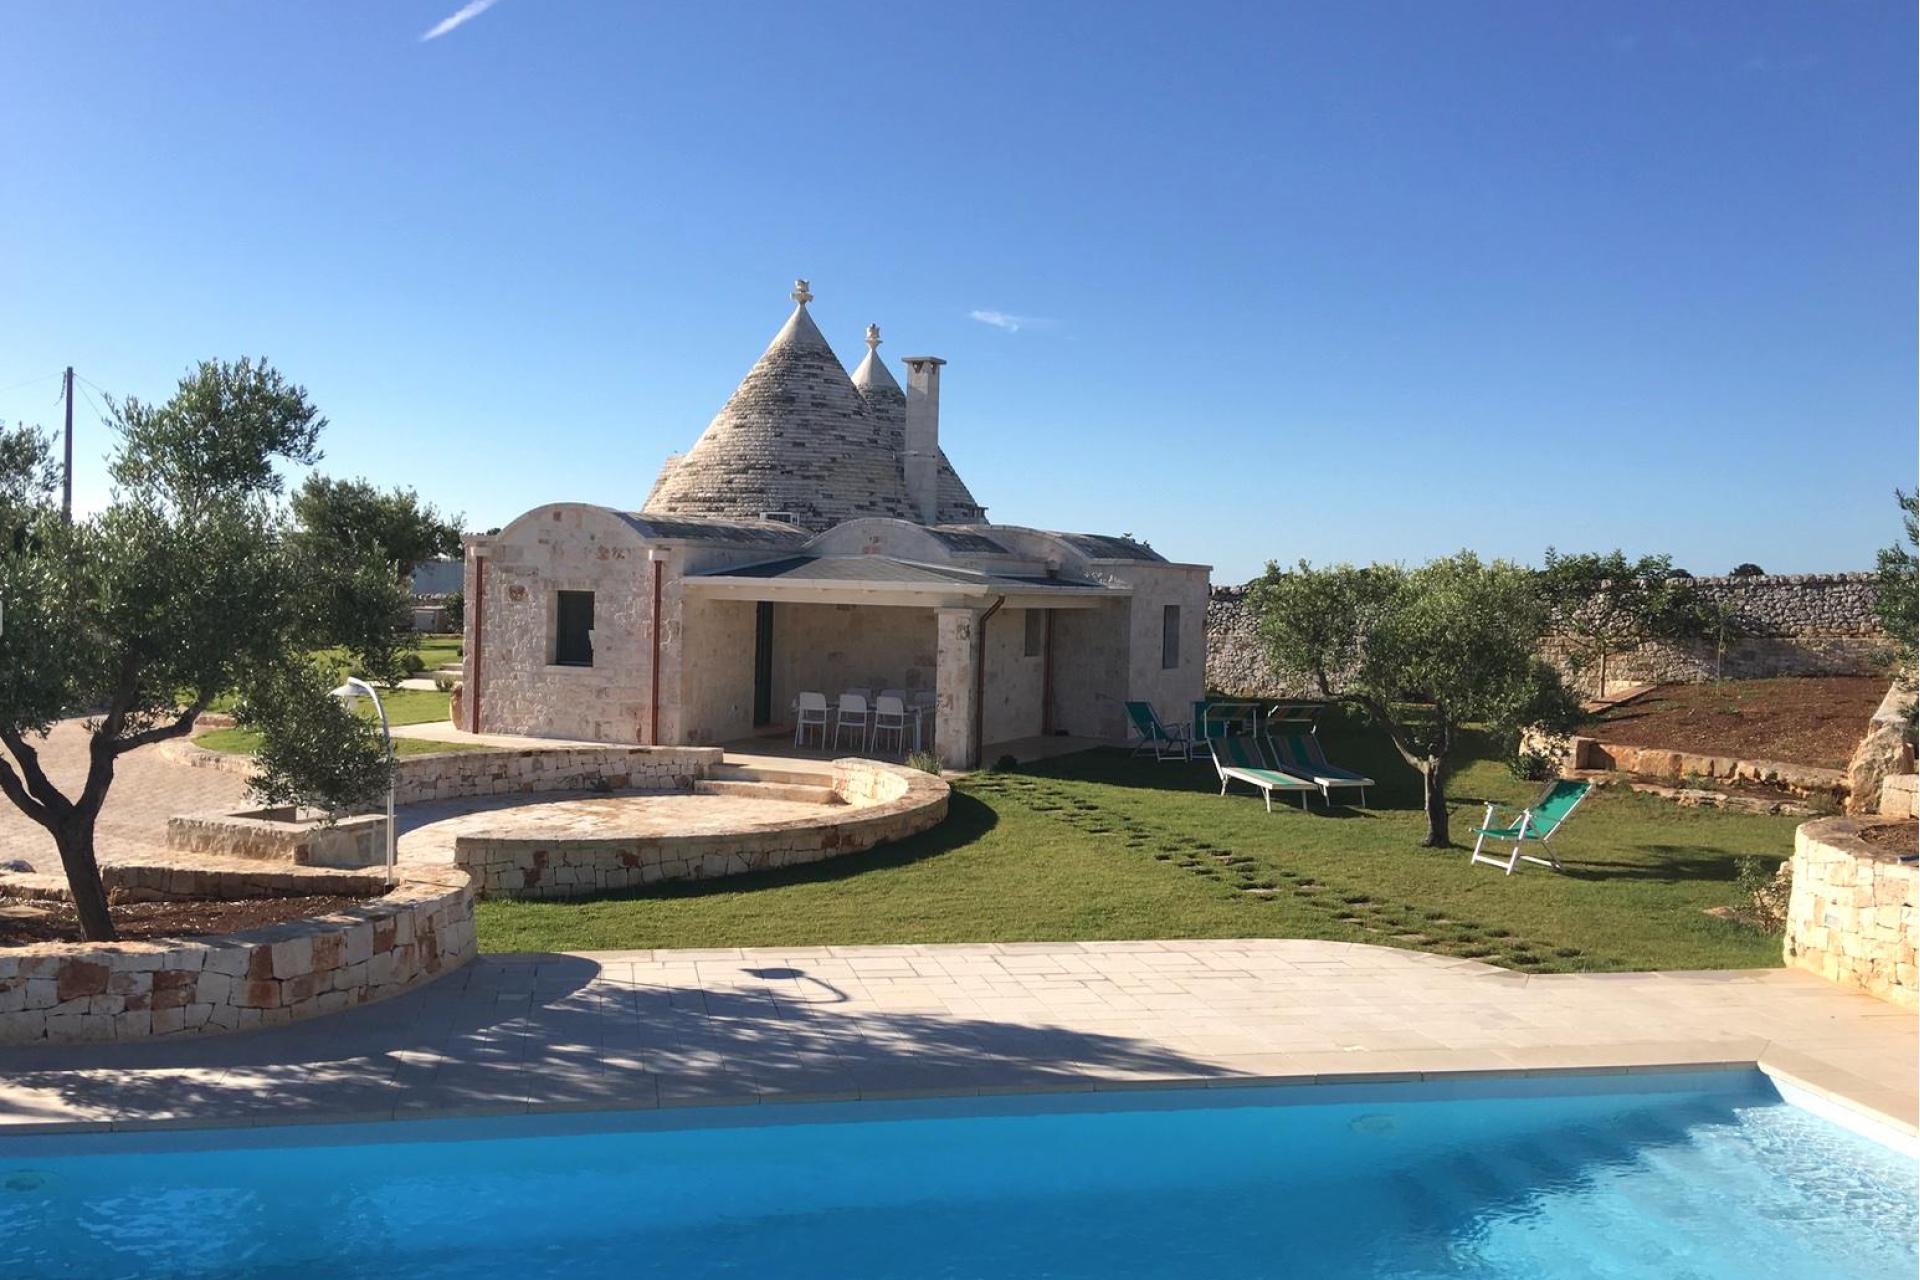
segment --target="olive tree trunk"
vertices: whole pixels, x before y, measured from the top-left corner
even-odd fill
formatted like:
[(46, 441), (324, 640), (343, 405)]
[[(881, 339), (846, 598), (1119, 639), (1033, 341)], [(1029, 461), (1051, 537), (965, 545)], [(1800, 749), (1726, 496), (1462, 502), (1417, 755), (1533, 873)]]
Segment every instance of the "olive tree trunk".
[(98, 807), (83, 814), (77, 807), (69, 819), (53, 829), (54, 840), (59, 853), (83, 938), (88, 941), (112, 941), (117, 935), (110, 914), (107, 897), (94, 846), (94, 832)]
[(1419, 767), (1423, 785), (1423, 805), (1427, 821), (1427, 832), (1421, 843), (1421, 847), (1438, 848), (1451, 848), (1449, 829), (1449, 813), (1446, 801), (1443, 760), (1433, 759), (1421, 763)]

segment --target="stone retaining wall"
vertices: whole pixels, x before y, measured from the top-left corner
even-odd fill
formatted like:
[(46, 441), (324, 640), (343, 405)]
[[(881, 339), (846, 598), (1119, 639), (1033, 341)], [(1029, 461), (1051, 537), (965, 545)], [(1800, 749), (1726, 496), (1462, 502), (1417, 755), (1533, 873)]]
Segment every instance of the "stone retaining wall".
[[(724, 757), (721, 748), (587, 747), (557, 746), (514, 750), (453, 753), (406, 758), (396, 762), (395, 805), (491, 795), (588, 790), (687, 791)], [(387, 821), (383, 812), (348, 816), (329, 824), (319, 818), (295, 821), (289, 808), (179, 815), (168, 820), (167, 847), (193, 854), (265, 859), (301, 865), (355, 867), (384, 862)]]
[(1664, 748), (1605, 743), (1586, 736), (1569, 738), (1565, 766), (1569, 770), (1602, 770), (1676, 779), (1696, 778), (1751, 782), (1783, 788), (1799, 796), (1837, 800), (1845, 795), (1847, 782), (1843, 771), (1779, 761), (1753, 760), (1680, 751)]
[(1915, 765), (1911, 711), (1915, 694), (1894, 680), (1871, 718), (1865, 733), (1849, 760), (1847, 775), (1850, 794), (1848, 812), (1869, 814), (1881, 811), (1882, 786), (1889, 778), (1912, 773)]
[(167, 822), (167, 847), (179, 851), (226, 857), (263, 859), (303, 866), (364, 867), (384, 860), (386, 823), (384, 813), (344, 817), (329, 825), (316, 819), (297, 819), (291, 806), (234, 812), (212, 812), (172, 816)]
[(1834, 817), (1805, 823), (1796, 830), (1792, 886), (1785, 927), (1784, 961), (1908, 1009), (1920, 1007), (1920, 984), (1916, 983), (1915, 930), (1920, 921), (1916, 913), (1916, 866), (1861, 840), (1858, 831), (1890, 820)]
[(800, 864), (864, 850), (926, 830), (946, 818), (950, 787), (935, 775), (872, 761), (844, 758), (833, 762), (834, 791), (840, 803), (821, 807), (820, 815), (723, 834), (645, 837), (613, 834), (602, 837), (458, 836), (454, 845), (454, 862), (471, 873), (482, 896), (568, 898), (671, 880), (705, 879)]
[[(457, 868), (408, 868), (404, 879), (383, 896), (329, 915), (211, 938), (145, 942), (41, 944), (0, 950), (0, 1044), (141, 1039), (285, 1024), (399, 994), (463, 964), (475, 954), (472, 884)], [(192, 877), (204, 896), (257, 896), (270, 877), (283, 894), (340, 892), (341, 873), (265, 872), (150, 867), (137, 869), (125, 889), (148, 879), (150, 891), (164, 896)], [(355, 892), (378, 891), (379, 877), (351, 876)], [(127, 881), (127, 867), (107, 869)]]
[[(1837, 574), (1694, 578), (1691, 586), (1711, 603), (1729, 605), (1739, 633), (1719, 653), (1713, 643), (1692, 646), (1650, 645), (1636, 653), (1609, 658), (1609, 682), (1684, 683), (1715, 678), (1753, 678), (1783, 675), (1875, 675), (1882, 670), (1886, 642), (1874, 610), (1874, 575), (1866, 573)], [(1274, 679), (1267, 668), (1243, 587), (1214, 587), (1208, 610), (1207, 684), (1210, 689), (1236, 696), (1291, 697), (1310, 692)], [(1547, 652), (1552, 658), (1559, 647), (1550, 643)]]
[(1879, 805), (1879, 814), (1884, 817), (1913, 818), (1920, 812), (1920, 775), (1907, 774), (1890, 776), (1883, 781)]
[(396, 763), (396, 804), (492, 795), (605, 788), (615, 790), (687, 790), (723, 759), (724, 751), (718, 747), (558, 746), (507, 750), (453, 753), (406, 758)]

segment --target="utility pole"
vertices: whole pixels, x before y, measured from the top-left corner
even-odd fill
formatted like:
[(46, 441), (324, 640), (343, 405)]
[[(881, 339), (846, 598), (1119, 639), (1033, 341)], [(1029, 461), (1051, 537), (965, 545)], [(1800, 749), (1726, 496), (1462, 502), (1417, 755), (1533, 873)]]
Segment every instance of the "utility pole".
[(64, 373), (65, 406), (64, 459), (63, 482), (63, 516), (67, 524), (71, 524), (72, 496), (74, 383), (74, 369), (69, 365)]

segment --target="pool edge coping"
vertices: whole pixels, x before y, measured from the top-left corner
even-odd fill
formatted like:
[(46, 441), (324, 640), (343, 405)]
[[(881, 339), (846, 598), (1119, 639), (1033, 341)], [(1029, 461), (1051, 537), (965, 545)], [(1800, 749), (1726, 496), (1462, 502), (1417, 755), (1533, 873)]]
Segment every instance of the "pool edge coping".
[(447, 1107), (396, 1106), (358, 1110), (133, 1118), (82, 1118), (0, 1124), (0, 1148), (7, 1138), (91, 1133), (242, 1130), (608, 1112), (614, 1113), (719, 1108), (1160, 1091), (1430, 1083), (1585, 1076), (1625, 1076), (1747, 1070), (1832, 1107), (1846, 1117), (1822, 1116), (1842, 1127), (1885, 1131), (1884, 1143), (1912, 1152), (1920, 1147), (1920, 1126), (1875, 1104), (1873, 1085), (1848, 1093), (1845, 1082), (1823, 1083), (1819, 1077), (1846, 1074), (1804, 1054), (1770, 1045), (1760, 1054), (1696, 1055), (1680, 1053), (1633, 1062), (1563, 1063), (1542, 1066), (1486, 1065), (1424, 1069), (1360, 1068), (1350, 1071), (1257, 1075), (1173, 1076), (1158, 1078), (1095, 1077), (967, 1086), (727, 1093), (556, 1101), (487, 1102)]

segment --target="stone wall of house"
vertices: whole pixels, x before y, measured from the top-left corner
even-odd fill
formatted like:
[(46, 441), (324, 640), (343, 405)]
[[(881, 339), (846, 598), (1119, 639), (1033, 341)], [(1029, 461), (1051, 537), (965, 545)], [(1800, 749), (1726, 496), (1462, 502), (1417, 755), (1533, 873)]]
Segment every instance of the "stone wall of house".
[(845, 690), (900, 688), (912, 694), (936, 689), (938, 636), (934, 610), (930, 608), (778, 603), (773, 606), (773, 645), (772, 712), (775, 722), (791, 723), (790, 707), (800, 691), (820, 692), (828, 699), (830, 714), (838, 695)]
[[(468, 636), (463, 657), (463, 703), (471, 708), (477, 693), (482, 731), (615, 742), (642, 742), (650, 674), (650, 563), (644, 543), (612, 513), (581, 504), (561, 504), (532, 510), (484, 542), (484, 554), (467, 555)], [(592, 666), (560, 666), (553, 662), (559, 590), (594, 592)]]
[(1030, 657), (1026, 651), (1026, 609), (1004, 608), (986, 622), (984, 686), (982, 697), (982, 748), (1041, 735), (1044, 721), (1045, 660), (1045, 610), (1042, 616), (1039, 649)]
[[(1609, 682), (1692, 682), (1716, 678), (1750, 678), (1785, 675), (1854, 675), (1879, 673), (1886, 643), (1874, 611), (1873, 574), (1845, 574), (1694, 578), (1691, 585), (1711, 603), (1730, 607), (1736, 633), (1722, 646), (1714, 642), (1685, 646), (1657, 644), (1609, 660)], [(1272, 697), (1300, 696), (1310, 691), (1273, 678), (1269, 671), (1243, 587), (1214, 587), (1207, 611), (1207, 682), (1209, 689), (1233, 695)], [(1562, 659), (1565, 646), (1549, 643), (1547, 657)]]
[[(659, 558), (662, 616), (659, 622), (659, 741), (713, 743), (741, 737), (751, 730), (754, 608), (750, 603), (685, 598), (680, 586), (687, 575), (778, 555), (784, 545), (773, 539), (757, 545), (660, 540), (642, 536), (628, 516), (585, 504), (557, 504), (532, 510), (492, 537), (469, 539), (467, 562), (467, 631), (456, 723), (466, 730), (590, 741), (644, 743), (652, 737), (655, 622), (653, 612), (654, 558)], [(594, 592), (592, 666), (564, 666), (553, 663), (559, 591)]]
[(1129, 699), (1127, 680), (1131, 662), (1131, 601), (1104, 601), (1094, 609), (1055, 610), (1055, 729), (1079, 737), (1118, 739), (1126, 733), (1127, 721), (1123, 703)]
[[(476, 953), (470, 877), (453, 867), (411, 868), (391, 892), (328, 915), (217, 937), (146, 942), (37, 944), (0, 950), (0, 1044), (132, 1040), (282, 1025), (400, 994), (462, 965)], [(293, 870), (229, 872), (189, 867), (105, 868), (111, 887), (122, 893), (169, 897), (289, 896), (315, 892), (375, 892), (382, 886), (378, 877), (330, 873)]]
[(666, 881), (713, 878), (806, 863), (860, 851), (928, 829), (945, 819), (950, 792), (946, 783), (934, 775), (866, 760), (844, 759), (833, 762), (834, 789), (841, 803), (821, 807), (818, 816), (753, 826), (738, 832), (640, 837), (616, 834), (567, 838), (458, 836), (454, 845), (455, 864), (471, 873), (482, 895), (521, 898), (569, 898)]
[[(1205, 695), (1208, 646), (1206, 631), (1210, 605), (1209, 570), (1204, 566), (1164, 563), (1095, 564), (1092, 576), (1131, 588), (1126, 700), (1148, 701), (1166, 724), (1177, 723), (1191, 718), (1191, 703)], [(1163, 625), (1167, 607), (1179, 609), (1177, 664), (1164, 666)], [(1123, 734), (1126, 721), (1123, 706), (1115, 709)]]
[(1792, 866), (1792, 886), (1785, 927), (1784, 954), (1786, 963), (1909, 1009), (1920, 1006), (1920, 983), (1916, 977), (1916, 884), (1920, 871), (1914, 864), (1899, 862), (1897, 851), (1868, 844), (1858, 835), (1863, 828), (1894, 820), (1838, 817), (1818, 819), (1797, 828)]

